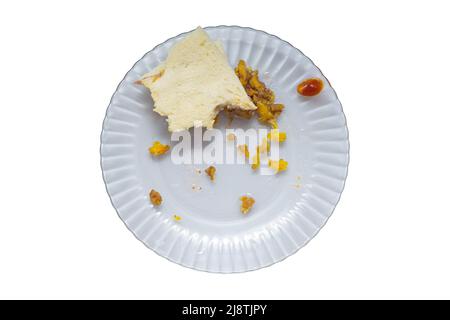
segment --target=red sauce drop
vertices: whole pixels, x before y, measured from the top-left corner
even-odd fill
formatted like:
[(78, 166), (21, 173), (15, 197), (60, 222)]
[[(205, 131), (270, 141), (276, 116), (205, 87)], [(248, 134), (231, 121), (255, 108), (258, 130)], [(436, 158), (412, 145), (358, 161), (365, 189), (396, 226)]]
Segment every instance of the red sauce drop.
[(319, 94), (322, 90), (324, 86), (324, 84), (322, 80), (318, 78), (310, 78), (303, 81), (297, 86), (297, 90), (300, 95), (307, 96), (314, 96)]

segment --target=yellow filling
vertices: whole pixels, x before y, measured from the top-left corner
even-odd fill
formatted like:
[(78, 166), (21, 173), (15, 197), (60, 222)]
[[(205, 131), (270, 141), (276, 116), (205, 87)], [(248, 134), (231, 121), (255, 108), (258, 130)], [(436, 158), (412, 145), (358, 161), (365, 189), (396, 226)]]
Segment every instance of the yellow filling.
[(152, 146), (152, 147), (149, 148), (149, 152), (154, 156), (159, 156), (165, 154), (170, 148), (170, 146), (168, 145), (163, 144), (158, 141), (155, 141)]
[[(284, 108), (284, 104), (275, 103), (275, 93), (265, 85), (259, 78), (258, 71), (254, 70), (247, 66), (243, 60), (240, 60), (235, 70), (235, 72), (246, 91), (247, 95), (251, 98), (253, 102), (257, 107), (256, 113), (258, 114), (258, 120), (262, 123), (270, 125), (274, 128), (279, 128), (276, 119), (282, 112)], [(250, 119), (253, 113), (253, 112), (248, 112), (244, 118)], [(232, 117), (233, 115), (243, 116), (231, 110)]]
[(216, 180), (215, 179), (216, 169), (214, 166), (209, 166), (205, 171), (205, 172), (209, 177), (211, 180), (212, 181)]
[(267, 138), (271, 141), (277, 141), (281, 143), (285, 141), (287, 137), (286, 132), (279, 132), (279, 130), (277, 129), (273, 129), (268, 133)]
[(278, 160), (269, 160), (269, 162), (268, 164), (270, 168), (274, 169), (277, 173), (281, 171), (285, 171), (286, 170), (288, 166), (288, 162), (282, 159)]
[(162, 197), (161, 197), (160, 193), (153, 189), (152, 189), (149, 194), (149, 196), (150, 200), (153, 205), (157, 206), (161, 205), (162, 201)]
[(240, 198), (241, 202), (241, 211), (243, 214), (247, 214), (251, 209), (253, 206), (255, 202), (255, 200), (251, 197), (247, 196), (243, 196)]

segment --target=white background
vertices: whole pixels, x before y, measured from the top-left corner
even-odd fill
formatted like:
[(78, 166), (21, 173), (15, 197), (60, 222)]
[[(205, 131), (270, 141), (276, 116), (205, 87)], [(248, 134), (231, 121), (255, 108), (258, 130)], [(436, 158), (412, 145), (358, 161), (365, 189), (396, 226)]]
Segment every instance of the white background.
[[(403, 298), (450, 298), (450, 105), (449, 101), (450, 85), (449, 5), (444, 1), (168, 1), (19, 1), (1, 2), (0, 10), (0, 298), (101, 298), (198, 299)], [(103, 184), (99, 161), (99, 137), (103, 118), (111, 95), (126, 72), (144, 53), (168, 38), (195, 27), (221, 24), (249, 26), (280, 36), (300, 49), (320, 67), (338, 93), (348, 120), (351, 147), (349, 175), (343, 195), (333, 216), (314, 240), (292, 257), (268, 268), (244, 274), (220, 275), (190, 270), (165, 260), (146, 248), (125, 228), (112, 207)]]

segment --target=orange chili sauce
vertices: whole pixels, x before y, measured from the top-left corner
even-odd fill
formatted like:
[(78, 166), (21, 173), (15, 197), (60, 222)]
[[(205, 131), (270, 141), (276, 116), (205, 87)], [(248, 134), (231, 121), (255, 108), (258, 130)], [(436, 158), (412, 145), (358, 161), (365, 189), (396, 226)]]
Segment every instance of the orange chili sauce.
[(322, 90), (324, 86), (324, 84), (322, 80), (318, 78), (310, 78), (301, 82), (297, 87), (297, 91), (300, 95), (307, 96), (314, 96), (319, 94)]

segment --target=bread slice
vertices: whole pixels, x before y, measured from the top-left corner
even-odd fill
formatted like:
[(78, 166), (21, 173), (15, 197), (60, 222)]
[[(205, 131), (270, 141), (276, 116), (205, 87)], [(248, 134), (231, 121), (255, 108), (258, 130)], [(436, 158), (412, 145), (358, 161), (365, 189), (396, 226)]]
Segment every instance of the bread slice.
[(230, 109), (237, 108), (243, 110), (256, 110), (255, 106), (248, 96), (233, 69), (229, 66), (227, 58), (220, 44), (212, 42), (206, 32), (199, 27), (170, 49), (167, 59), (153, 70), (142, 77), (140, 82), (150, 90), (154, 103), (154, 111), (163, 116), (167, 116), (168, 128), (170, 132), (186, 130), (194, 126), (201, 126), (212, 129), (216, 115), (225, 107)]

